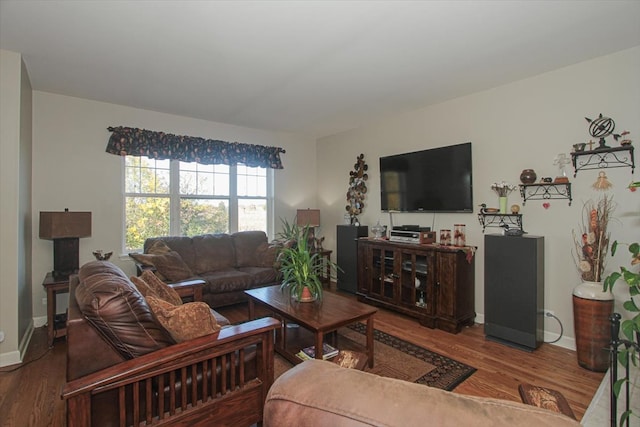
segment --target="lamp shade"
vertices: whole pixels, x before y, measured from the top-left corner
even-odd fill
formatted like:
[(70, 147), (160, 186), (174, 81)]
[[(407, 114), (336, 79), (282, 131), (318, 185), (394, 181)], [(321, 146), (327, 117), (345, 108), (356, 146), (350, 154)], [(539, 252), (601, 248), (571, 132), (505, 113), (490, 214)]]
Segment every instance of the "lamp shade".
[(66, 210), (63, 212), (40, 212), (39, 237), (43, 239), (52, 239), (90, 237), (92, 229), (91, 222), (91, 212), (70, 212)]
[(296, 218), (297, 218), (296, 224), (300, 226), (305, 226), (316, 227), (320, 226), (320, 209), (297, 209), (297, 214)]

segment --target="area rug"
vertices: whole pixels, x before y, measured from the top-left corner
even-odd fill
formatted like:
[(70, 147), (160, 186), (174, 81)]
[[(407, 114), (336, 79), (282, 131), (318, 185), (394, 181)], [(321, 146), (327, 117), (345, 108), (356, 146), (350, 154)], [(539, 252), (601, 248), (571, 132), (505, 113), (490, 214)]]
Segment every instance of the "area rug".
[[(475, 368), (378, 330), (374, 328), (374, 368), (365, 367), (365, 371), (382, 376), (399, 379), (451, 391), (475, 372)], [(361, 350), (365, 344), (366, 326), (360, 322), (338, 330), (337, 347), (342, 350)], [(293, 366), (288, 361), (276, 354), (274, 363), (275, 375), (277, 377)]]

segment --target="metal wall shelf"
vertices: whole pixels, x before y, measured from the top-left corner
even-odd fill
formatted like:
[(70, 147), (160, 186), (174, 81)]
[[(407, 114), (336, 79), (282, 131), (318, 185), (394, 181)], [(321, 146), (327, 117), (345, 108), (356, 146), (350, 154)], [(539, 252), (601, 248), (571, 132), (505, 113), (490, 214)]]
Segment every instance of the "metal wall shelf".
[(523, 231), (522, 224), (522, 214), (512, 214), (490, 213), (484, 213), (480, 212), (482, 213), (478, 213), (478, 219), (483, 228), (483, 234), (486, 227), (504, 227), (506, 225), (510, 227), (516, 227)]
[(527, 200), (539, 200), (562, 199), (568, 199), (570, 207), (572, 200), (571, 187), (571, 183), (536, 183), (532, 184), (520, 184), (520, 193), (523, 200), (523, 205), (525, 205)]
[(571, 156), (574, 169), (574, 178), (579, 170), (584, 170), (611, 168), (630, 167), (633, 174), (635, 168), (634, 153), (634, 148), (632, 144), (622, 146), (598, 149), (593, 150), (572, 152)]

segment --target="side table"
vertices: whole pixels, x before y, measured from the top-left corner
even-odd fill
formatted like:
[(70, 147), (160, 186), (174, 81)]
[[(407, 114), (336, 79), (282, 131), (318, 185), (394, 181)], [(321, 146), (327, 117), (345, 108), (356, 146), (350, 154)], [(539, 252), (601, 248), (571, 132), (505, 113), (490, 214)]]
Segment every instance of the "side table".
[(48, 344), (50, 348), (53, 344), (55, 338), (66, 336), (66, 322), (64, 325), (56, 327), (55, 321), (56, 311), (56, 295), (59, 293), (69, 293), (69, 276), (59, 275), (53, 275), (52, 272), (48, 272), (43, 282), (43, 286), (46, 290), (47, 296), (47, 324)]

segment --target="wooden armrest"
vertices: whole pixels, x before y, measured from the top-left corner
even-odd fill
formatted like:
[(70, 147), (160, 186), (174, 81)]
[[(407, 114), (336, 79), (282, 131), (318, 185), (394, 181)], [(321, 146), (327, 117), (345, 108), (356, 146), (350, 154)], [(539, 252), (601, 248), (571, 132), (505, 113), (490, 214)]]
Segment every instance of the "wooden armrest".
[(203, 297), (203, 288), (206, 282), (201, 279), (195, 279), (174, 283), (169, 284), (178, 294), (182, 298), (193, 298), (193, 301), (202, 301)]
[(265, 334), (266, 339), (270, 342), (269, 347), (263, 350), (263, 356), (273, 358), (273, 331), (280, 326), (280, 322), (273, 318), (267, 317), (224, 328), (216, 334), (208, 335), (167, 347), (162, 349), (112, 366), (71, 381), (65, 384), (61, 397), (66, 400), (97, 389), (104, 390), (117, 387), (165, 372), (168, 366), (175, 370), (192, 364), (196, 358), (202, 359), (202, 353), (209, 353), (217, 356), (230, 353), (258, 341), (261, 334)]

